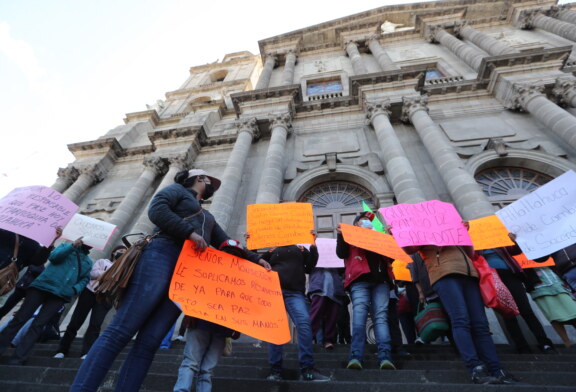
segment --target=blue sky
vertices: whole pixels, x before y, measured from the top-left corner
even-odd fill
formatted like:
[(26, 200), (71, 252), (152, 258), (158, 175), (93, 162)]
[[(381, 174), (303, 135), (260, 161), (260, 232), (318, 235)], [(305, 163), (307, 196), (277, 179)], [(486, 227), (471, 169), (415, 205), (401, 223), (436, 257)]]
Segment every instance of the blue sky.
[(122, 0), (76, 1), (68, 0), (4, 0), (0, 4), (0, 122), (3, 148), (0, 157), (0, 198), (15, 187), (34, 185), (53, 185), (58, 167), (64, 167), (75, 159), (67, 150), (67, 144), (96, 139), (123, 122), (126, 113), (144, 110), (167, 92), (177, 89), (186, 79), (189, 67), (209, 63), (223, 58), (225, 54), (243, 50), (258, 53), (258, 40), (389, 4), (408, 3), (415, 1), (366, 1), (334, 3), (304, 0), (276, 1), (246, 1)]

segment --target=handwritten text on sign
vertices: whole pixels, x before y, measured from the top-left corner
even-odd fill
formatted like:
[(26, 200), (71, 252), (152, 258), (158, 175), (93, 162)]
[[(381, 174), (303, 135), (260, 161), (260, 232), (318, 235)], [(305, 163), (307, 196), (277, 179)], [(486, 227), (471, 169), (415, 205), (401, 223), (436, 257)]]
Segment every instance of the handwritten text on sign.
[(115, 225), (96, 219), (79, 214), (75, 214), (74, 216), (66, 226), (63, 231), (62, 238), (73, 241), (82, 236), (83, 243), (97, 249), (103, 249), (111, 236), (116, 229)]
[(545, 256), (576, 243), (576, 172), (569, 171), (495, 213), (509, 230), (517, 235), (516, 241), (528, 258), (533, 259)]
[(278, 204), (258, 204), (248, 205), (247, 210), (247, 231), (250, 236), (247, 240), (247, 247), (250, 249), (259, 249), (268, 247), (310, 243), (313, 243), (313, 237), (310, 231), (314, 229), (312, 206), (310, 203), (282, 203)]
[(401, 204), (379, 209), (387, 224), (392, 226), (393, 235), (399, 246), (436, 245), (442, 246), (449, 245), (473, 245), (466, 228), (462, 223), (462, 219), (453, 205), (448, 203), (433, 200), (420, 203), (412, 204)]
[(316, 266), (324, 268), (344, 268), (344, 263), (343, 259), (338, 258), (336, 254), (336, 239), (328, 238), (317, 238), (316, 241), (317, 249), (318, 247), (319, 258)]
[(264, 341), (276, 344), (284, 344), (290, 340), (290, 332), (278, 276), (276, 272), (266, 270), (258, 265), (212, 248), (208, 248), (202, 253), (196, 253), (188, 239), (184, 244), (177, 263), (170, 286), (169, 295), (171, 300), (180, 304), (184, 314), (219, 324)]
[(342, 223), (340, 225), (344, 239), (348, 243), (362, 249), (368, 250), (397, 260), (402, 260), (408, 263), (413, 261), (398, 245), (391, 235), (368, 229)]
[(507, 229), (496, 215), (492, 215), (486, 217), (469, 221), (470, 226), (469, 233), (470, 236), (474, 245), (474, 249), (479, 250), (498, 248), (498, 247), (513, 246), (514, 242), (509, 238)]
[(0, 200), (0, 228), (28, 237), (47, 247), (55, 239), (55, 227), (65, 227), (79, 207), (60, 193), (51, 188), (43, 186), (32, 186), (14, 189)]

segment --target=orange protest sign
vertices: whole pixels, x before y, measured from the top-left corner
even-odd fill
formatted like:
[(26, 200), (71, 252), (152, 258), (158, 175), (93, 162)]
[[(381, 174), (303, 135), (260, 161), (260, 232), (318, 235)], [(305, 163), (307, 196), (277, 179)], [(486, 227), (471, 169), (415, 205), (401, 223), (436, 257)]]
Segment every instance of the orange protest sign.
[(232, 255), (210, 248), (202, 253), (196, 253), (188, 239), (184, 244), (175, 268), (169, 291), (169, 298), (180, 304), (184, 314), (219, 324), (264, 341), (276, 344), (284, 344), (290, 340), (290, 332), (278, 276), (275, 271), (266, 271), (263, 267)]
[(523, 269), (545, 267), (554, 266), (555, 264), (552, 258), (550, 256), (545, 262), (539, 263), (538, 263), (534, 261), (527, 258), (523, 252), (522, 254), (515, 256), (513, 256), (514, 258), (519, 264)]
[(281, 203), (279, 204), (256, 204), (248, 205), (247, 210), (247, 232), (250, 236), (247, 240), (247, 247), (250, 249), (258, 249), (275, 246), (279, 246), (299, 244), (310, 244), (314, 242), (313, 236), (310, 231), (314, 229), (314, 223), (311, 203)]
[(492, 215), (486, 217), (469, 221), (470, 226), (469, 233), (473, 243), (475, 250), (481, 250), (509, 246), (513, 246), (514, 242), (508, 237), (508, 230), (496, 215)]
[(404, 261), (400, 260), (394, 260), (392, 267), (395, 279), (396, 280), (407, 281), (411, 282), (412, 280), (411, 274), (409, 269), (408, 268), (408, 263)]
[(401, 260), (405, 262), (413, 262), (409, 255), (404, 252), (398, 245), (395, 240), (391, 235), (384, 233), (347, 224), (341, 223), (340, 225), (345, 241), (350, 244), (358, 247), (367, 250), (392, 258), (396, 260)]

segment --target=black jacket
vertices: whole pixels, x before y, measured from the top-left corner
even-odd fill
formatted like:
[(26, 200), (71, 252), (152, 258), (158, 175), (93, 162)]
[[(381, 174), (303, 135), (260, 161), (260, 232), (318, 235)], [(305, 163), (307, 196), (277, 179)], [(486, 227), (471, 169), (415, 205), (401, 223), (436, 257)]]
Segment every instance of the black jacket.
[[(551, 254), (550, 257), (552, 257), (556, 265), (552, 268), (559, 276), (562, 276), (570, 270), (576, 267), (576, 244), (575, 244), (559, 250)], [(534, 260), (534, 261), (539, 262), (543, 262), (547, 260), (549, 256), (545, 256)]]
[(295, 245), (285, 246), (270, 249), (261, 257), (270, 263), (272, 270), (278, 272), (281, 289), (286, 290), (298, 291), (304, 293), (305, 289), (306, 279), (305, 274), (310, 274), (316, 265), (318, 260), (318, 254), (317, 247), (312, 245), (309, 252), (305, 247)]

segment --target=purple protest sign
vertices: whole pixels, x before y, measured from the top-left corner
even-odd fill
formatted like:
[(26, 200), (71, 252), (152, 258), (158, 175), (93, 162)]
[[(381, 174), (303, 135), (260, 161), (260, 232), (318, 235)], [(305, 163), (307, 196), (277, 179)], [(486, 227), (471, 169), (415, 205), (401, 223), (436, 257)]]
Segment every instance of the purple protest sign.
[(391, 226), (394, 238), (400, 247), (424, 245), (436, 245), (440, 246), (459, 245), (473, 245), (468, 232), (462, 223), (462, 219), (452, 204), (433, 200), (414, 204), (401, 204), (379, 209), (387, 224)]
[(49, 246), (54, 239), (56, 227), (64, 227), (72, 218), (79, 207), (60, 193), (51, 188), (43, 186), (32, 186), (14, 189), (0, 200), (0, 228), (31, 238), (44, 246)]
[(344, 261), (336, 256), (336, 239), (328, 238), (316, 238), (316, 244), (318, 249), (319, 257), (317, 264), (317, 267), (328, 268), (344, 268)]

